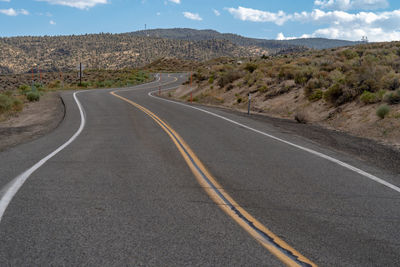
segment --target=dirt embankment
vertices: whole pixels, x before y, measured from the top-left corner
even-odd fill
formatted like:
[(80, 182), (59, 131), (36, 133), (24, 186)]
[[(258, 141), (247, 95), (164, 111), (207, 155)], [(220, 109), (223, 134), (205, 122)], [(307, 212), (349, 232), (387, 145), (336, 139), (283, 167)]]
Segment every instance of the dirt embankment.
[[(400, 150), (400, 105), (392, 105), (389, 115), (382, 119), (376, 115), (377, 108), (380, 104), (365, 105), (359, 101), (350, 102), (338, 107), (322, 102), (310, 102), (304, 94), (302, 88), (298, 88), (272, 98), (266, 98), (264, 94), (259, 92), (253, 92), (251, 100), (251, 111), (258, 114), (295, 121), (297, 116), (303, 122), (308, 124), (320, 126), (329, 129), (348, 133), (355, 136), (371, 139), (383, 144), (392, 146)], [(248, 102), (248, 90), (240, 88), (237, 84), (229, 90), (216, 88), (212, 85), (201, 84), (200, 86), (193, 86), (193, 97), (194, 101), (201, 104), (224, 107), (244, 112), (247, 112)], [(174, 91), (169, 93), (169, 96), (179, 100), (188, 101), (190, 98), (190, 87), (185, 85)], [(294, 84), (293, 80), (286, 83)]]
[(51, 92), (44, 95), (39, 102), (32, 102), (25, 104), (23, 111), (16, 114), (7, 120), (0, 123), (0, 152), (14, 146), (37, 138), (55, 129), (63, 119), (65, 113), (64, 106), (58, 92)]

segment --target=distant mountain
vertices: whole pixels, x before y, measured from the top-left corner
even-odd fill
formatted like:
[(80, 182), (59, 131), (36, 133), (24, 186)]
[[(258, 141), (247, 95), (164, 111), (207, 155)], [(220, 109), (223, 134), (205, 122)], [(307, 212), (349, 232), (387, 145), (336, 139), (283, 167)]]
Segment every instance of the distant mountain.
[(300, 38), (302, 39), (297, 39), (282, 41), (291, 45), (300, 46), (304, 46), (313, 49), (319, 49), (317, 50), (324, 49), (336, 48), (339, 47), (352, 46), (356, 45), (361, 44), (361, 42), (357, 42), (342, 40), (333, 39), (319, 38)]
[(171, 29), (160, 29), (144, 30), (130, 33), (131, 35), (136, 36), (158, 37), (161, 38), (177, 40), (197, 41), (206, 40), (226, 40), (231, 42), (237, 45), (247, 47), (259, 47), (265, 49), (272, 50), (269, 52), (277, 52), (284, 49), (289, 48), (293, 49), (299, 47), (299, 45), (292, 45), (292, 44), (275, 40), (270, 40), (249, 38), (234, 34), (226, 33), (220, 33), (214, 30), (198, 30), (186, 28), (175, 28)]
[(129, 34), (136, 36), (158, 37), (168, 39), (193, 41), (208, 40), (227, 40), (237, 45), (247, 47), (259, 47), (270, 50), (273, 53), (278, 53), (287, 50), (293, 51), (297, 49), (307, 48), (314, 49), (324, 49), (356, 45), (360, 43), (360, 42), (320, 38), (308, 38), (289, 40), (273, 40), (249, 38), (234, 34), (226, 33), (220, 33), (214, 30), (198, 30), (186, 28), (174, 28), (172, 29), (157, 29), (137, 31)]

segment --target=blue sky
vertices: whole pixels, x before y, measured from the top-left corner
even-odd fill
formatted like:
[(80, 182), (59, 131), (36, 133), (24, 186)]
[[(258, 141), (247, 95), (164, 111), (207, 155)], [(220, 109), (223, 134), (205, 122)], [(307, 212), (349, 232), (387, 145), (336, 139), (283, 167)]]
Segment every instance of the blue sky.
[(367, 36), (372, 41), (383, 41), (400, 40), (400, 1), (396, 0), (305, 0), (301, 1), (277, 0), (124, 0), (0, 0), (0, 36), (39, 35), (62, 35), (106, 32), (117, 33), (134, 31), (144, 29), (145, 25), (149, 28), (161, 28), (184, 27), (199, 29), (212, 29), (252, 37), (272, 39), (287, 39), (299, 37), (321, 37), (354, 40), (359, 40), (363, 36)]

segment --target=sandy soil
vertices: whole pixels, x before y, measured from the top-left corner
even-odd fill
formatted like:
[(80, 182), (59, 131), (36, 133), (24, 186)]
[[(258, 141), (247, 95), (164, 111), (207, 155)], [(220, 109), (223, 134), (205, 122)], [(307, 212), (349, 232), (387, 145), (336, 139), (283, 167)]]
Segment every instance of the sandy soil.
[(44, 95), (39, 102), (28, 103), (24, 105), (23, 111), (5, 121), (0, 122), (0, 151), (2, 151), (19, 144), (38, 138), (55, 129), (64, 118), (64, 107), (58, 92), (51, 92)]

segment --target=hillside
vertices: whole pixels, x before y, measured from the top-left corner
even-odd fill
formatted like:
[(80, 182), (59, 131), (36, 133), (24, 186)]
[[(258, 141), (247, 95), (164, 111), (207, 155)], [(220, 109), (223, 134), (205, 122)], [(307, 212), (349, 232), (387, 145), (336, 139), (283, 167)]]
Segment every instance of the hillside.
[[(314, 124), (395, 145), (400, 148), (400, 74), (400, 41), (391, 43), (378, 43), (319, 51), (310, 51), (306, 53), (256, 59), (252, 59), (242, 63), (236, 60), (226, 61), (213, 61), (206, 63), (193, 74), (193, 100), (200, 103), (227, 107), (246, 111), (248, 103), (248, 94), (252, 93), (252, 111), (259, 113), (300, 122)], [(181, 100), (189, 101), (191, 89), (184, 87), (169, 95)]]
[(283, 41), (281, 42), (285, 42), (291, 45), (300, 46), (304, 46), (313, 49), (319, 49), (317, 50), (324, 49), (336, 48), (340, 47), (351, 46), (357, 45), (362, 43), (361, 42), (357, 42), (342, 40), (333, 39), (319, 38), (299, 38), (301, 39), (296, 39)]
[(301, 51), (303, 47), (314, 49), (322, 49), (356, 45), (360, 43), (358, 42), (321, 38), (306, 38), (290, 40), (273, 40), (249, 38), (234, 34), (226, 33), (220, 33), (214, 30), (199, 30), (184, 28), (176, 28), (172, 29), (156, 29), (133, 32), (131, 34), (135, 36), (143, 36), (158, 37), (176, 40), (194, 40), (198, 41), (203, 40), (227, 40), (237, 45), (247, 47), (256, 46), (271, 50), (272, 53), (278, 53), (287, 50), (297, 50)]
[(143, 66), (159, 58), (166, 57), (173, 57), (181, 59), (201, 61), (223, 56), (232, 57), (245, 57), (258, 56), (269, 52), (262, 49), (250, 49), (232, 43), (226, 40), (200, 40), (194, 41), (172, 40), (154, 37), (142, 37), (129, 34), (90, 34), (92, 35), (43, 37), (24, 37), (0, 38), (0, 74), (15, 73), (27, 73), (34, 65), (37, 72), (39, 64), (42, 71), (70, 71), (75, 70), (81, 61), (87, 69), (116, 69), (131, 68)]

